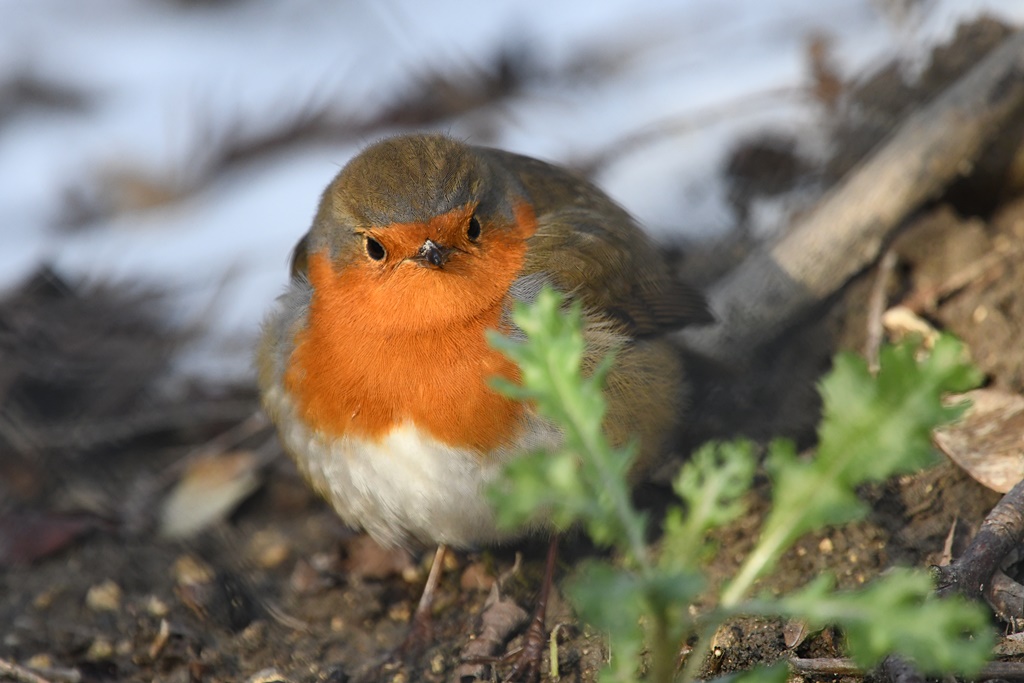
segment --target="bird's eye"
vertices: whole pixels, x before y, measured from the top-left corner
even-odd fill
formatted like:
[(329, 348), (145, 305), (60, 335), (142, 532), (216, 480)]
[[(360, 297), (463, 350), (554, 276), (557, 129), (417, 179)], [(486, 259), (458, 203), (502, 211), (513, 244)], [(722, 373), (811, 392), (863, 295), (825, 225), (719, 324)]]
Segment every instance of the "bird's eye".
[(467, 234), (468, 239), (475, 242), (480, 237), (481, 231), (481, 226), (479, 221), (474, 214), (470, 219)]
[(369, 236), (365, 236), (365, 250), (368, 257), (375, 261), (380, 261), (384, 259), (386, 255), (386, 251), (384, 247), (380, 242)]

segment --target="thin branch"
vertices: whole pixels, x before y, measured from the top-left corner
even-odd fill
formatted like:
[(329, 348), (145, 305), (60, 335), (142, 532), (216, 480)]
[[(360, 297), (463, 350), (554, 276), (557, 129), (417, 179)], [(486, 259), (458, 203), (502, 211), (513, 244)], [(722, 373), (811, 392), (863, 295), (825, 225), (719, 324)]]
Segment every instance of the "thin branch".
[(810, 214), (785, 235), (750, 255), (744, 262), (709, 291), (709, 302), (720, 324), (682, 332), (692, 350), (723, 363), (741, 363), (751, 349), (773, 337), (832, 294), (876, 259), (887, 239), (912, 211), (942, 190), (968, 166), (1024, 103), (1024, 31), (1019, 31), (1009, 37), (932, 102), (903, 122), (885, 143), (824, 198)]

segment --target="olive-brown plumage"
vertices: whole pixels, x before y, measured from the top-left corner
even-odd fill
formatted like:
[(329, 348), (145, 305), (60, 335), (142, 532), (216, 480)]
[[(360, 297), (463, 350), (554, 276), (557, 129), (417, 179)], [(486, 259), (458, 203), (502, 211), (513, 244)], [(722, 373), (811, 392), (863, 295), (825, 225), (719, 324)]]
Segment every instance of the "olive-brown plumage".
[(288, 450), (313, 484), (348, 523), (365, 528), (382, 543), (433, 542), (463, 546), (499, 540), (510, 535), (496, 528), (482, 492), (504, 462), (522, 452), (559, 442), (559, 431), (524, 406), (494, 393), (487, 382), (491, 376), (518, 377), (514, 365), (487, 345), (484, 336), (489, 328), (515, 334), (508, 315), (514, 300), (529, 300), (547, 283), (583, 303), (588, 365), (615, 350), (616, 363), (608, 378), (606, 431), (615, 442), (640, 437), (642, 463), (649, 462), (681, 415), (684, 383), (677, 355), (665, 335), (689, 323), (706, 321), (709, 315), (700, 295), (676, 279), (649, 239), (626, 212), (586, 180), (548, 163), (498, 150), (471, 146), (437, 134), (389, 138), (366, 149), (345, 167), (325, 190), (312, 227), (295, 248), (289, 289), (265, 323), (259, 354), (259, 380), (264, 402)]

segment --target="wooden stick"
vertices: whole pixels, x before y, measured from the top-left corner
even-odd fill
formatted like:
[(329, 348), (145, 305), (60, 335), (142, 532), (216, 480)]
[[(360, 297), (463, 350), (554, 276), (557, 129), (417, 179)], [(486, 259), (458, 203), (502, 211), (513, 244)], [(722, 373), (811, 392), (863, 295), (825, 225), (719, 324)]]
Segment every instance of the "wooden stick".
[(880, 249), (906, 216), (968, 169), (986, 145), (1024, 101), (1024, 30), (1010, 36), (931, 103), (905, 120), (883, 144), (830, 192), (810, 214), (774, 243), (763, 245), (709, 291), (709, 301), (720, 324), (681, 332), (691, 350), (725, 363), (742, 362), (750, 350), (780, 333), (816, 304), (827, 298), (878, 257)]
[[(841, 658), (830, 658), (812, 659), (790, 658), (788, 662), (792, 670), (799, 674), (845, 676), (863, 676), (866, 672), (849, 659)], [(973, 679), (978, 680), (1002, 679), (1013, 681), (1024, 681), (1024, 663), (1018, 662), (990, 662)]]

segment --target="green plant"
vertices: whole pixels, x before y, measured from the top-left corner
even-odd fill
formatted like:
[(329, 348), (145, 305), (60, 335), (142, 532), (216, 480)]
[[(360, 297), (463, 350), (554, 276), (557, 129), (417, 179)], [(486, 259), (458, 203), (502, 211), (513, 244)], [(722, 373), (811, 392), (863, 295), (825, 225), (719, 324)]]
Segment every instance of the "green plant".
[[(491, 493), (500, 522), (514, 526), (542, 516), (560, 530), (580, 523), (596, 543), (616, 549), (619, 562), (589, 561), (566, 581), (566, 590), (583, 620), (607, 632), (613, 655), (602, 680), (636, 680), (642, 651), (648, 652), (647, 680), (674, 681), (680, 643), (695, 636), (697, 643), (681, 675), (684, 680), (695, 679), (712, 635), (727, 619), (743, 614), (800, 618), (811, 626), (839, 625), (844, 631), (850, 656), (867, 668), (893, 652), (910, 657), (926, 672), (974, 672), (985, 663), (992, 637), (983, 608), (962, 600), (936, 600), (926, 571), (896, 569), (857, 592), (837, 592), (826, 576), (783, 598), (751, 595), (754, 584), (800, 536), (815, 528), (846, 523), (864, 516), (867, 508), (854, 492), (858, 485), (922, 467), (932, 461), (931, 429), (958, 416), (964, 406), (945, 407), (939, 399), (944, 392), (965, 390), (978, 383), (979, 373), (965, 362), (961, 343), (944, 335), (921, 360), (912, 344), (883, 348), (876, 377), (856, 355), (840, 354), (821, 387), (825, 407), (815, 457), (800, 458), (789, 441), (778, 440), (769, 447), (764, 463), (772, 483), (772, 505), (758, 541), (739, 570), (716, 597), (714, 608), (696, 617), (687, 608), (707, 587), (702, 564), (714, 550), (708, 532), (741, 516), (757, 463), (753, 446), (745, 442), (709, 444), (699, 449), (677, 475), (673, 485), (682, 505), (669, 510), (660, 547), (655, 550), (645, 543), (647, 519), (632, 506), (625, 476), (636, 450), (632, 444), (617, 449), (608, 443), (601, 428), (606, 408), (601, 386), (612, 361), (607, 359), (587, 377), (581, 370), (584, 348), (580, 306), (565, 307), (560, 295), (545, 288), (532, 306), (517, 306), (513, 318), (526, 337), (522, 342), (493, 333), (490, 342), (519, 364), (522, 383), (495, 382), (501, 392), (533, 403), (537, 411), (564, 430), (564, 444), (557, 452), (538, 453), (513, 461)], [(743, 679), (779, 680), (779, 667), (750, 671)]]

